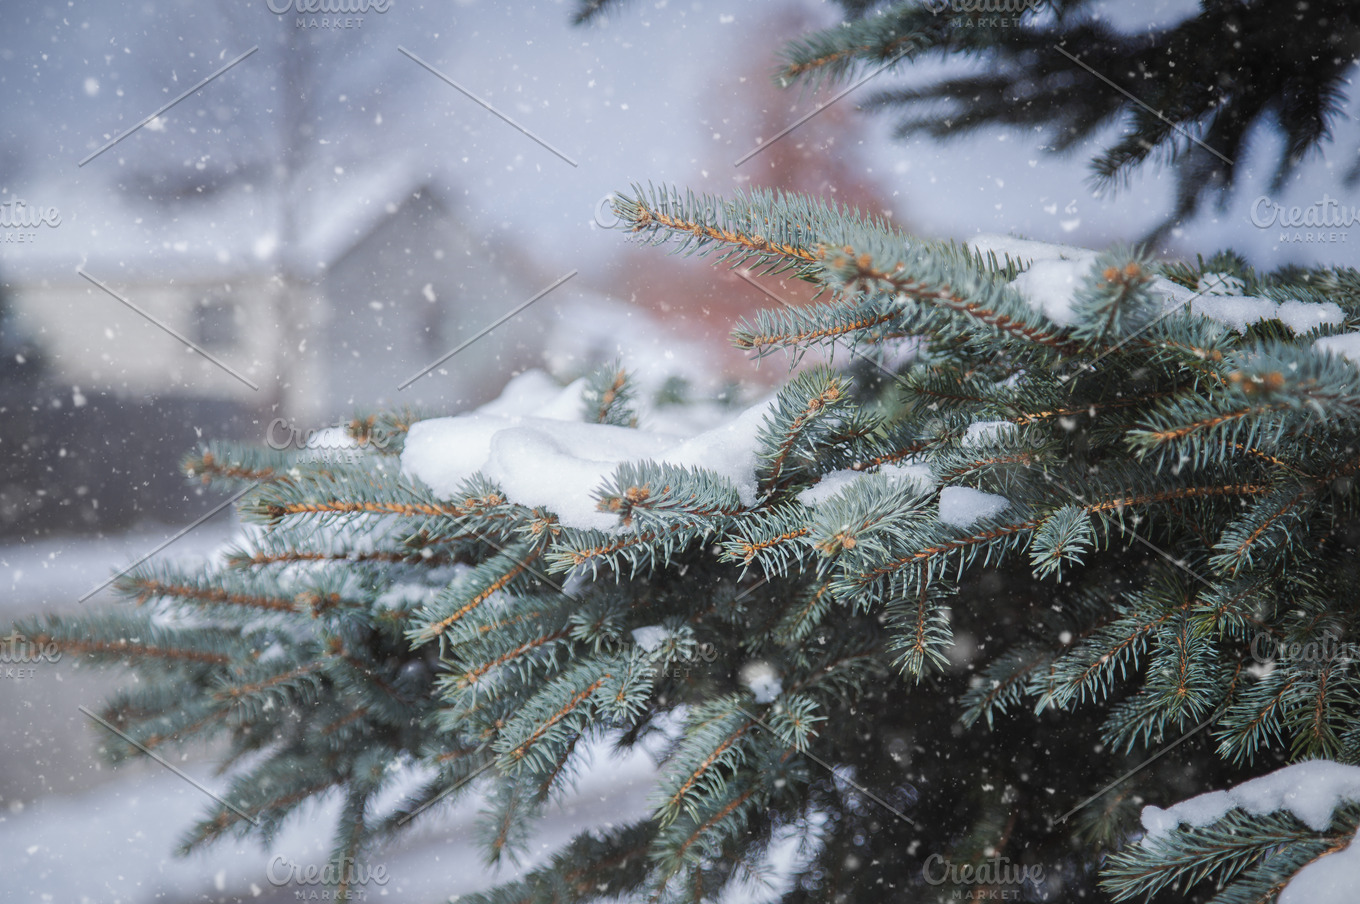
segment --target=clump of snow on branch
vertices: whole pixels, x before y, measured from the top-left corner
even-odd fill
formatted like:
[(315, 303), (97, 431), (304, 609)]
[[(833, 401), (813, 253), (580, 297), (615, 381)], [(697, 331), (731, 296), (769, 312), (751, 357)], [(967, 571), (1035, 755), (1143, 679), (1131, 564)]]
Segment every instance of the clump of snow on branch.
[[(572, 380), (611, 360), (620, 362), (636, 392), (636, 403), (641, 428), (688, 435), (715, 425), (730, 417), (731, 398), (724, 405), (719, 398), (727, 388), (717, 354), (710, 344), (677, 337), (673, 329), (640, 308), (607, 297), (583, 293), (562, 304), (558, 314), (558, 328), (552, 330), (543, 355), (546, 372), (561, 380)], [(659, 404), (655, 401), (676, 386), (683, 386), (695, 400), (684, 404)]]
[(817, 484), (800, 492), (796, 498), (802, 504), (809, 507), (816, 507), (841, 494), (849, 488), (872, 473), (888, 478), (889, 482), (902, 488), (905, 493), (929, 488), (937, 482), (927, 464), (886, 464), (872, 472), (861, 470), (845, 469), (832, 472), (824, 476)]
[(741, 683), (751, 691), (757, 703), (765, 704), (773, 702), (782, 692), (782, 684), (777, 671), (770, 664), (760, 660), (754, 660), (742, 665), (739, 676)]
[(982, 520), (992, 518), (1006, 510), (1010, 503), (1005, 497), (966, 487), (952, 486), (941, 489), (939, 500), (939, 520), (944, 523), (959, 527), (968, 527)]
[(637, 628), (632, 630), (631, 635), (635, 643), (645, 652), (650, 653), (661, 647), (664, 642), (671, 638), (674, 633), (662, 625), (651, 625)]
[(1076, 318), (1073, 307), (1075, 293), (1099, 256), (1095, 251), (998, 235), (980, 235), (968, 242), (977, 251), (982, 253), (993, 252), (999, 260), (1005, 255), (1018, 262), (1026, 262), (1030, 266), (1011, 284), (1031, 305), (1055, 323), (1066, 326), (1072, 324)]
[(1007, 433), (1014, 431), (1016, 427), (1014, 423), (1007, 421), (978, 421), (969, 425), (961, 442), (964, 447), (982, 444), (995, 440)]
[[(1146, 834), (1141, 844), (1160, 842), (1180, 826), (1205, 827), (1221, 819), (1235, 808), (1258, 817), (1285, 809), (1314, 831), (1323, 832), (1329, 827), (1335, 810), (1344, 804), (1360, 801), (1360, 767), (1323, 760), (1313, 760), (1287, 766), (1229, 789), (1202, 794), (1165, 809), (1154, 806), (1144, 807), (1141, 818)], [(1355, 901), (1355, 889), (1360, 883), (1360, 846), (1353, 841), (1347, 848), (1317, 859), (1295, 875), (1278, 899), (1279, 904), (1340, 904)]]
[(1336, 808), (1344, 803), (1360, 801), (1360, 767), (1340, 764), (1329, 760), (1313, 760), (1290, 765), (1226, 791), (1214, 791), (1194, 797), (1165, 809), (1154, 806), (1145, 807), (1142, 812), (1142, 824), (1147, 833), (1145, 842), (1162, 838), (1181, 825), (1196, 827), (1206, 826), (1224, 817), (1231, 809), (1238, 808), (1259, 817), (1280, 810), (1287, 810), (1310, 828), (1319, 832), (1326, 829)]
[(1341, 851), (1324, 856), (1307, 865), (1292, 878), (1277, 900), (1277, 904), (1349, 904), (1355, 900), (1357, 886), (1360, 886), (1360, 843), (1353, 841)]
[(530, 371), (510, 383), (500, 398), (469, 414), (424, 420), (411, 425), (402, 456), (402, 469), (444, 498), (455, 495), (463, 481), (479, 472), (500, 486), (512, 502), (553, 511), (564, 525), (574, 528), (608, 530), (617, 528), (617, 515), (598, 511), (593, 493), (622, 463), (647, 460), (703, 468), (730, 480), (746, 506), (756, 503), (756, 459), (759, 427), (769, 407), (769, 401), (729, 413), (727, 422), (691, 436), (581, 422), (581, 384), (561, 388), (545, 374)]
[[(1191, 310), (1240, 331), (1259, 321), (1277, 318), (1297, 334), (1302, 334), (1320, 326), (1340, 324), (1345, 315), (1337, 304), (1306, 302), (1291, 299), (1280, 302), (1267, 298), (1242, 295), (1244, 284), (1239, 278), (1226, 274), (1206, 274), (1194, 291), (1160, 276), (1152, 281), (1151, 288), (1163, 296), (1166, 312), (1189, 304)], [(1075, 293), (1090, 272), (1098, 255), (1089, 250), (1004, 236), (982, 235), (968, 243), (979, 253), (994, 252), (1000, 260), (1003, 255), (1028, 266), (1011, 284), (1031, 306), (1059, 325), (1070, 326), (1075, 320), (1073, 305)]]
[(1314, 344), (1314, 349), (1345, 357), (1353, 362), (1360, 363), (1360, 332), (1349, 332), (1342, 334), (1324, 337), (1317, 340)]

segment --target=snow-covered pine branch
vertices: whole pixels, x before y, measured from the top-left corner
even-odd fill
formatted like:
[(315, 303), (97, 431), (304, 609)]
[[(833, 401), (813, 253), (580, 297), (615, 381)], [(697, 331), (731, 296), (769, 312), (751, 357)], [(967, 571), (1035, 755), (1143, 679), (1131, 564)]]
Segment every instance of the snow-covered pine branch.
[[(620, 199), (617, 212), (646, 241), (717, 253), (726, 264), (792, 272), (826, 290), (814, 303), (737, 325), (735, 343), (762, 355), (786, 346), (797, 371), (768, 397), (735, 398), (683, 360), (644, 347), (658, 332), (612, 310), (583, 349), (558, 349), (560, 380), (539, 369), (519, 374), (496, 400), (470, 412), (362, 414), (335, 435), (347, 454), (331, 458), (210, 444), (187, 463), (191, 479), (247, 490), (240, 506), (251, 522), (238, 543), (203, 568), (137, 568), (119, 586), (141, 608), (20, 628), (73, 654), (129, 663), (146, 688), (112, 702), (105, 714), (144, 744), (229, 735), (236, 807), (270, 831), (312, 797), (339, 792), (346, 802), (334, 857), (361, 857), (420, 814), (481, 794), (488, 859), (522, 855), (537, 819), (570, 791), (573, 776), (608, 749), (643, 746), (660, 762), (651, 810), (625, 825), (579, 836), (546, 866), (478, 899), (591, 901), (649, 893), (678, 901), (706, 901), (787, 841), (800, 846), (779, 877), (795, 900), (925, 895), (928, 857), (969, 865), (1006, 852), (1045, 866), (1036, 894), (1091, 887), (1090, 866), (1139, 834), (1137, 801), (1203, 790), (1163, 758), (1077, 813), (1078, 847), (1050, 821), (1167, 742), (1201, 723), (1194, 782), (1209, 783), (1278, 755), (1360, 762), (1360, 685), (1349, 668), (1292, 657), (1294, 647), (1351, 630), (1360, 372), (1350, 357), (1360, 321), (1360, 282), (1352, 271), (1258, 274), (1226, 255), (1198, 267), (1157, 264), (1133, 248), (1099, 253), (996, 236), (961, 245), (918, 240), (876, 220), (804, 199), (758, 193), (725, 202), (655, 190)], [(1174, 869), (1147, 862), (1150, 839), (1112, 863), (1112, 889), (1144, 891), (1213, 873), (1255, 891), (1266, 875), (1252, 858), (1283, 845), (1310, 852), (1350, 835), (1276, 820), (1259, 842), (1204, 860), (1215, 838), (1191, 839)], [(222, 806), (195, 829), (190, 844), (253, 829), (250, 820)], [(814, 344), (856, 351), (844, 368), (798, 361)], [(687, 399), (666, 367), (690, 367)]]

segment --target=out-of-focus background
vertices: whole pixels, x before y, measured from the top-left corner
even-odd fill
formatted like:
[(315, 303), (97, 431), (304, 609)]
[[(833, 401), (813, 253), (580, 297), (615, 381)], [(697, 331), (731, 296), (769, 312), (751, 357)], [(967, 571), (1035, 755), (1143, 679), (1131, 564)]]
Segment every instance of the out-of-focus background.
[[(565, 381), (629, 346), (673, 363), (674, 372), (770, 384), (786, 366), (778, 357), (757, 368), (724, 344), (731, 322), (773, 302), (727, 270), (635, 245), (613, 227), (606, 197), (635, 183), (670, 183), (720, 195), (756, 186), (807, 192), (889, 218), (917, 234), (961, 238), (991, 231), (1091, 247), (1138, 239), (1161, 221), (1172, 204), (1172, 181), (1149, 168), (1121, 192), (1095, 197), (1086, 182), (1087, 146), (1059, 158), (1011, 133), (987, 132), (949, 144), (891, 139), (891, 119), (859, 112), (855, 93), (783, 91), (771, 82), (782, 42), (836, 21), (840, 8), (806, 0), (729, 3), (642, 0), (589, 28), (571, 28), (568, 2), (392, 2), (384, 13), (276, 14), (280, 0), (75, 0), (0, 6), (0, 502), (0, 619), (115, 603), (102, 581), (142, 556), (210, 555), (234, 530), (229, 508), (178, 536), (224, 502), (186, 483), (177, 462), (203, 438), (296, 442), (311, 430), (390, 405), (449, 412), (493, 399), (509, 377), (535, 367)], [(0, 761), (0, 851), (7, 901), (294, 900), (316, 889), (269, 879), (270, 854), (248, 845), (176, 861), (169, 852), (206, 800), (192, 784), (150, 761), (111, 771), (97, 757), (102, 731), (84, 716), (120, 679), (63, 662), (0, 674), (5, 756)], [(1250, 204), (1264, 192), (1276, 149), (1264, 135), (1241, 166), (1237, 194), (1170, 234), (1170, 254), (1234, 248), (1256, 265), (1359, 262), (1360, 226), (1339, 243), (1290, 242), (1251, 223)], [(468, 837), (469, 814), (455, 813), (416, 832), (383, 861), (391, 880), (366, 893), (437, 901), (494, 884)], [(648, 764), (633, 760), (587, 774), (576, 803), (544, 826), (543, 844), (555, 846), (580, 828), (639, 809)], [(1278, 203), (1310, 205), (1340, 181), (1325, 159), (1270, 194)], [(1191, 0), (1099, 6), (1114, 23), (1177, 21), (1196, 9)], [(289, 829), (278, 845), (296, 862), (324, 862), (325, 814)], [(177, 767), (210, 786), (209, 751), (194, 751)], [(1344, 121), (1334, 143), (1355, 148), (1360, 124)], [(885, 74), (877, 88), (912, 78)]]

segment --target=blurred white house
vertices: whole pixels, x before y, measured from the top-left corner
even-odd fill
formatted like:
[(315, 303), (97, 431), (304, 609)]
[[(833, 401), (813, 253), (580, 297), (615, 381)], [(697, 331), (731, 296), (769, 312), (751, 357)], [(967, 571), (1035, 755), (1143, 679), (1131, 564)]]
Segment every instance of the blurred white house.
[[(54, 381), (125, 398), (180, 396), (233, 401), (258, 412), (315, 425), (383, 405), (418, 404), (448, 410), (493, 397), (511, 373), (540, 358), (547, 306), (535, 305), (476, 341), (402, 391), (397, 387), (553, 282), (514, 248), (474, 233), (459, 215), (460, 192), (439, 176), (400, 159), (390, 164), (296, 175), (293, 203), (283, 204), (269, 181), (239, 178), (216, 190), (197, 191), (123, 181), (82, 188), (78, 207), (61, 211), (61, 224), (21, 250), (0, 255), (0, 271), (20, 328), (30, 332), (44, 351)], [(212, 363), (181, 340), (188, 340), (221, 363)]]

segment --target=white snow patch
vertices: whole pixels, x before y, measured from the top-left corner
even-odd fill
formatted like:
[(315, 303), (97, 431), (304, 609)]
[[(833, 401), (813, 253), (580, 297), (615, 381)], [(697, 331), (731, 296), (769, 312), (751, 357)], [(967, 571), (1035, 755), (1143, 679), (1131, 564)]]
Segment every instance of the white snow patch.
[(876, 473), (884, 475), (895, 481), (915, 484), (916, 488), (921, 490), (928, 489), (936, 485), (937, 481), (927, 464), (902, 464), (898, 463), (881, 466)]
[(1034, 262), (1011, 283), (1031, 306), (1057, 324), (1068, 325), (1074, 322), (1073, 306), (1077, 289), (1090, 269), (1090, 261), (1040, 260)]
[(584, 394), (587, 384), (586, 378), (580, 378), (564, 387), (551, 399), (533, 412), (534, 416), (551, 420), (582, 421), (585, 409)]
[(573, 384), (565, 390), (558, 381), (540, 369), (530, 369), (509, 380), (498, 398), (481, 406), (477, 413), (505, 416), (532, 416), (552, 418), (552, 413), (562, 408), (561, 397), (568, 394), (568, 390), (575, 389), (577, 405), (576, 411), (570, 416), (554, 419), (569, 420), (579, 420), (582, 384)]
[(970, 244), (978, 253), (994, 252), (1000, 260), (1005, 254), (1015, 261), (1030, 264), (1011, 284), (1032, 307), (1060, 325), (1070, 325), (1074, 319), (1072, 307), (1076, 289), (1090, 271), (1099, 255), (1096, 251), (1069, 246), (1039, 242), (998, 235), (980, 235), (971, 240)]
[(1333, 302), (1319, 303), (1305, 302), (1293, 299), (1277, 302), (1267, 298), (1216, 294), (1234, 283), (1214, 283), (1210, 287), (1218, 292), (1211, 294), (1200, 294), (1160, 276), (1152, 281), (1152, 288), (1166, 297), (1165, 309), (1170, 310), (1189, 303), (1190, 309), (1194, 312), (1218, 321), (1238, 331), (1243, 331), (1253, 323), (1270, 319), (1279, 319), (1297, 334), (1305, 333), (1321, 325), (1342, 323), (1345, 313)]
[(815, 507), (839, 495), (849, 487), (872, 474), (885, 475), (893, 485), (902, 484), (905, 491), (926, 489), (934, 485), (935, 480), (927, 464), (888, 464), (872, 472), (849, 469), (838, 470), (823, 476), (822, 480), (798, 494), (797, 500), (807, 507)]
[(673, 446), (676, 438), (608, 425), (573, 423), (542, 418), (497, 416), (480, 413), (419, 421), (410, 428), (401, 458), (403, 471), (424, 481), (439, 497), (452, 497), (465, 479), (480, 471), (504, 490), (510, 500), (524, 505), (546, 507), (568, 526), (607, 530), (617, 524), (617, 516), (597, 511), (591, 493), (624, 461), (658, 458)]
[[(1201, 278), (1196, 292), (1162, 277), (1153, 280), (1150, 288), (1166, 297), (1165, 309), (1169, 310), (1189, 302), (1192, 310), (1240, 331), (1259, 321), (1278, 318), (1297, 333), (1304, 333), (1322, 324), (1339, 324), (1345, 315), (1335, 303), (1314, 303), (1292, 300), (1280, 303), (1270, 299), (1240, 295), (1245, 283), (1229, 274), (1206, 273)], [(1011, 283), (1033, 308), (1060, 325), (1071, 325), (1074, 321), (1073, 303), (1076, 290), (1096, 262), (1099, 253), (1085, 249), (994, 235), (981, 235), (968, 243), (979, 252), (994, 252), (999, 259), (1004, 255), (1030, 266)]]
[(672, 631), (660, 625), (638, 627), (631, 632), (634, 642), (646, 652), (650, 653), (657, 649), (672, 636)]
[(1314, 349), (1323, 352), (1330, 352), (1335, 355), (1344, 356), (1353, 362), (1360, 363), (1360, 332), (1350, 332), (1342, 334), (1324, 337), (1317, 340), (1313, 345)]
[(1344, 313), (1338, 305), (1332, 302), (1320, 303), (1312, 303), (1290, 299), (1280, 303), (1276, 315), (1282, 322), (1297, 334), (1302, 334), (1322, 325), (1341, 324), (1344, 320)]
[(736, 489), (743, 504), (749, 506), (756, 502), (757, 483), (755, 473), (758, 444), (758, 432), (774, 400), (768, 399), (748, 408), (740, 413), (728, 423), (715, 427), (679, 444), (659, 459), (675, 465), (705, 468), (729, 479)]
[(739, 674), (740, 680), (753, 694), (757, 703), (772, 703), (782, 692), (782, 684), (776, 669), (764, 661), (754, 660), (743, 665)]
[(939, 508), (939, 520), (944, 523), (959, 527), (967, 527), (979, 521), (996, 516), (1009, 507), (1009, 500), (1002, 496), (967, 487), (945, 487), (940, 491)]
[(980, 234), (967, 243), (976, 251), (983, 254), (994, 252), (999, 260), (1008, 255), (1013, 261), (1020, 262), (1042, 260), (1086, 260), (1092, 264), (1099, 254), (1089, 249), (1055, 243), (1044, 242), (997, 234)]
[(1279, 896), (1277, 904), (1351, 904), (1356, 898), (1356, 888), (1360, 883), (1360, 842), (1353, 840), (1344, 850), (1327, 855), (1307, 865), (1294, 876)]
[[(618, 526), (617, 516), (597, 511), (592, 492), (623, 462), (650, 460), (707, 469), (731, 480), (744, 504), (755, 504), (757, 487), (755, 473), (759, 428), (770, 404), (768, 400), (737, 414), (730, 422), (689, 438), (609, 425), (571, 422), (580, 413), (581, 381), (549, 396), (548, 377), (530, 372), (518, 377), (500, 398), (471, 414), (423, 420), (410, 427), (401, 459), (403, 471), (425, 482), (439, 497), (452, 497), (464, 480), (478, 472), (497, 483), (514, 503), (547, 508), (569, 527), (609, 530)], [(535, 416), (508, 413), (533, 408)]]
[(332, 426), (319, 429), (306, 436), (305, 447), (310, 450), (326, 450), (359, 449), (359, 443), (344, 427)]
[(796, 498), (805, 506), (814, 507), (836, 496), (862, 478), (866, 472), (849, 469), (845, 469), (825, 474), (818, 483), (800, 492)]
[[(438, 595), (440, 588), (430, 585), (411, 582), (395, 582), (376, 597), (373, 604), (375, 609), (404, 609), (431, 603)], [(458, 564), (450, 569), (451, 573), (460, 577), (471, 569), (468, 565)]]
[(1248, 297), (1231, 297), (1202, 295), (1191, 302), (1191, 308), (1194, 312), (1211, 318), (1242, 332), (1251, 324), (1275, 317), (1278, 309), (1278, 304), (1266, 298)]
[(583, 377), (563, 386), (542, 369), (530, 369), (516, 376), (509, 381), (499, 397), (477, 409), (477, 413), (510, 416), (522, 415), (551, 420), (581, 421), (584, 410), (584, 394), (587, 382)]
[(994, 441), (1000, 438), (1002, 434), (1013, 432), (1016, 425), (1008, 421), (983, 421), (970, 424), (961, 442), (962, 446), (970, 446)]
[(1201, 275), (1196, 287), (1197, 291), (1209, 295), (1243, 296), (1245, 285), (1243, 280), (1231, 274), (1216, 272), (1207, 272)]
[(1291, 765), (1239, 785), (1228, 791), (1216, 791), (1196, 796), (1166, 809), (1150, 806), (1142, 810), (1142, 824), (1147, 833), (1144, 842), (1163, 838), (1182, 824), (1197, 827), (1206, 826), (1222, 818), (1232, 809), (1239, 808), (1254, 816), (1263, 816), (1279, 810), (1287, 810), (1316, 832), (1324, 831), (1330, 822), (1333, 811), (1342, 803), (1360, 801), (1360, 767), (1340, 764), (1329, 760), (1314, 760)]
[[(132, 771), (77, 795), (50, 794), (21, 809), (12, 806), (0, 821), (0, 848), (7, 864), (5, 892), (9, 900), (141, 904), (211, 898), (249, 900), (252, 886), (272, 889), (268, 901), (298, 900), (318, 887), (292, 883), (276, 889), (269, 885), (270, 865), (278, 855), (301, 866), (324, 865), (330, 848), (330, 831), (340, 815), (341, 800), (324, 794), (304, 808), (301, 817), (287, 821), (267, 851), (254, 844), (226, 844), (213, 849), (210, 859), (168, 857), (188, 821), (205, 807), (203, 793), (173, 773), (159, 769)], [(390, 880), (385, 886), (368, 888), (376, 900), (434, 901), (469, 895), (523, 875), (588, 826), (608, 826), (647, 815), (646, 795), (657, 779), (655, 760), (644, 750), (614, 750), (607, 739), (582, 745), (582, 773), (572, 792), (550, 808), (534, 826), (525, 861), (497, 875), (485, 868), (473, 839), (483, 796), (433, 809), (381, 855)], [(373, 806), (382, 813), (433, 777), (425, 767), (401, 766)], [(224, 794), (230, 781), (197, 759), (179, 764), (202, 788)]]

